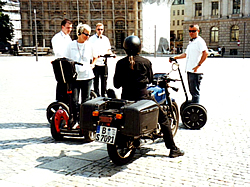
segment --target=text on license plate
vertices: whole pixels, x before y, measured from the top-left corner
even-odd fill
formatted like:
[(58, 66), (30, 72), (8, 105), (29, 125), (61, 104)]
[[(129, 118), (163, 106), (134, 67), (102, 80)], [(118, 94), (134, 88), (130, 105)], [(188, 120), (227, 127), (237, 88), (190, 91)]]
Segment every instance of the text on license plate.
[(117, 128), (111, 127), (101, 126), (97, 126), (96, 139), (96, 141), (110, 144), (114, 144), (117, 131)]

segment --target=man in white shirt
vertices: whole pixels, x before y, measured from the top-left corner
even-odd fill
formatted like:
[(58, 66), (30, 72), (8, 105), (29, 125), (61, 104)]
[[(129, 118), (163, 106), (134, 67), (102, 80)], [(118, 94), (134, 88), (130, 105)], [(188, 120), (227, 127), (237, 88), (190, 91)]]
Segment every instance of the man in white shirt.
[[(70, 36), (70, 32), (72, 31), (72, 23), (70, 20), (66, 19), (64, 19), (61, 23), (61, 31), (54, 35), (51, 41), (54, 53), (56, 58), (61, 58), (65, 57), (65, 51), (67, 47), (67, 46), (72, 40)], [(59, 101), (66, 103), (68, 102), (67, 91), (67, 85), (64, 83), (57, 83), (56, 94), (56, 100)]]
[(188, 78), (189, 89), (192, 96), (192, 103), (199, 103), (200, 99), (200, 84), (203, 77), (203, 74), (200, 68), (202, 64), (206, 59), (208, 55), (208, 51), (207, 46), (205, 42), (198, 34), (200, 30), (198, 25), (190, 25), (189, 28), (189, 34), (191, 38), (190, 42), (185, 53), (182, 54), (173, 58), (178, 59), (186, 58), (186, 70)]
[[(89, 40), (92, 43), (95, 53), (99, 55), (97, 56), (108, 54), (112, 54), (110, 42), (108, 38), (109, 37), (107, 37), (103, 35), (104, 29), (104, 25), (101, 23), (97, 23), (96, 26), (96, 34), (90, 37)], [(104, 58), (103, 57), (99, 57), (96, 62), (95, 67), (93, 70), (94, 72), (95, 77), (94, 80), (94, 90), (97, 95), (100, 96), (99, 87), (99, 79), (101, 79), (101, 96), (105, 96), (107, 88), (107, 84), (108, 68)]]
[(70, 36), (70, 34), (72, 30), (72, 22), (70, 20), (66, 19), (64, 19), (61, 23), (61, 31), (54, 35), (52, 39), (51, 40), (52, 45), (54, 53), (56, 58), (61, 58), (65, 57), (65, 55), (64, 53), (67, 46), (72, 40)]

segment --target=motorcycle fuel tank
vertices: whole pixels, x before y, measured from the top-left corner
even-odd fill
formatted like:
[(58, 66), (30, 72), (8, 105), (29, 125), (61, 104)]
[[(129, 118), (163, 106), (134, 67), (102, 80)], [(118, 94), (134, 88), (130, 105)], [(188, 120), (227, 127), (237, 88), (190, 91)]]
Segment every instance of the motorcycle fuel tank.
[(146, 89), (151, 92), (152, 95), (154, 95), (154, 97), (159, 104), (161, 104), (166, 101), (166, 98), (165, 89), (158, 86), (151, 86)]

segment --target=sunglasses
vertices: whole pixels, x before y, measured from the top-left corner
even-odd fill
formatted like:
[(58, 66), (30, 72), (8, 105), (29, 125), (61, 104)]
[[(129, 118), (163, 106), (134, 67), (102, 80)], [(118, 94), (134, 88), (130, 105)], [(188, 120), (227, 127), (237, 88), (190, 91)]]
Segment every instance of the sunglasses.
[(88, 37), (89, 36), (91, 35), (83, 32), (81, 33)]
[(194, 33), (198, 30), (189, 30), (190, 33)]
[(99, 31), (103, 31), (103, 29), (96, 29)]

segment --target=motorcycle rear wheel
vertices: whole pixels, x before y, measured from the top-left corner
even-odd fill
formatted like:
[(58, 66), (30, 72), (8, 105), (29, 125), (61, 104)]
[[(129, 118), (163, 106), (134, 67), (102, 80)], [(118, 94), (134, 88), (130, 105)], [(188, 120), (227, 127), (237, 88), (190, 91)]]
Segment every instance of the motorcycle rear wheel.
[[(133, 146), (134, 142), (133, 140), (127, 140), (122, 140), (122, 142), (118, 140), (117, 142), (117, 139), (114, 145), (110, 144), (107, 144), (107, 150), (110, 158), (114, 164), (119, 165), (117, 166), (123, 165), (129, 162), (133, 157), (135, 153), (136, 149), (134, 145)], [(117, 143), (118, 141), (118, 145)]]

